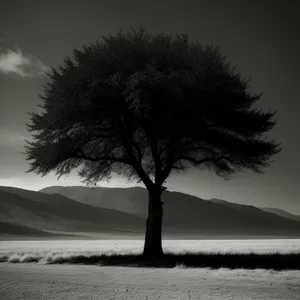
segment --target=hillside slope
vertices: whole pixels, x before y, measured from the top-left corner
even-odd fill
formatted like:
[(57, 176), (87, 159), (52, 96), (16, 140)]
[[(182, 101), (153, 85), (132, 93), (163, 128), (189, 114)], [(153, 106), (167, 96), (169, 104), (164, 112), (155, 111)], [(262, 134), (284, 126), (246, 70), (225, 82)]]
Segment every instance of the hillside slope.
[[(300, 230), (300, 223), (262, 210), (253, 206), (241, 205), (223, 201), (213, 201), (205, 200), (189, 195), (181, 193), (165, 191), (162, 196), (164, 204), (164, 232), (186, 233), (204, 235), (262, 235), (285, 236), (299, 236)], [(146, 218), (147, 214), (147, 191), (142, 188), (98, 188), (76, 187), (51, 187), (41, 190), (43, 193), (58, 193), (77, 201), (98, 207), (111, 209), (129, 213), (134, 216)]]
[(285, 218), (291, 219), (297, 221), (299, 221), (300, 223), (300, 215), (298, 215), (292, 214), (281, 209), (273, 208), (261, 208), (261, 210), (275, 214)]
[(15, 224), (0, 222), (0, 235), (11, 236), (17, 236), (36, 237), (51, 237), (56, 235), (46, 232), (37, 229), (24, 226)]
[(48, 195), (43, 193), (14, 188), (0, 187), (0, 222), (25, 226), (47, 231), (50, 230), (68, 232), (96, 232), (100, 233), (127, 232), (144, 232), (145, 223), (143, 219), (124, 213), (118, 211), (90, 206), (73, 200), (57, 194), (53, 195)]

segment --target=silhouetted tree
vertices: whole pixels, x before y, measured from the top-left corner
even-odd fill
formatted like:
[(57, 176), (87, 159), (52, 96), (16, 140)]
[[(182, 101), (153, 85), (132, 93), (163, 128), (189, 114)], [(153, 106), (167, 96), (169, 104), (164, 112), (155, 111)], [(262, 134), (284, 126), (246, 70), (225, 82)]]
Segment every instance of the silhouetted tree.
[(279, 145), (272, 140), (267, 140), (263, 135), (275, 126), (274, 112), (265, 112), (251, 107), (262, 95), (252, 95), (248, 92), (249, 82), (243, 79), (228, 62), (219, 47), (211, 45), (205, 47), (197, 42), (190, 42), (187, 35), (179, 35), (151, 34), (142, 29), (137, 31), (132, 29), (129, 33), (120, 32), (115, 36), (103, 37), (103, 41), (85, 46), (80, 50), (73, 50), (73, 58), (66, 58), (62, 66), (52, 69), (48, 75), (50, 79), (44, 90), (44, 95), (40, 96), (43, 101), (43, 113), (31, 113), (31, 124), (27, 125), (35, 140), (26, 146), (27, 159), (30, 163), (30, 169), (26, 172), (34, 172), (43, 176), (54, 170), (60, 176), (80, 167), (79, 174), (87, 184), (95, 184), (100, 180), (111, 177), (112, 173), (121, 174), (132, 180), (136, 179), (143, 182), (149, 193), (148, 215), (144, 249), (144, 255), (153, 258), (163, 255), (161, 239), (163, 209), (162, 208), (161, 194), (164, 189), (163, 184), (171, 173), (185, 170), (190, 166), (213, 169), (220, 176), (227, 177), (238, 170), (246, 168), (261, 174), (264, 167), (270, 164), (270, 158), (281, 150)]

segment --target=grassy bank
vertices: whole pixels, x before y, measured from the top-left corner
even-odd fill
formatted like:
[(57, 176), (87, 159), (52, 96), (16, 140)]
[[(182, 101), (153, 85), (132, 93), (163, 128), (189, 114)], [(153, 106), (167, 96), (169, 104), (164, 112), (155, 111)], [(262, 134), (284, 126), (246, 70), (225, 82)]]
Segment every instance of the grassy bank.
[(165, 256), (158, 260), (148, 260), (139, 254), (86, 255), (60, 254), (56, 254), (44, 256), (33, 254), (19, 254), (5, 255), (0, 258), (0, 262), (22, 263), (31, 262), (49, 264), (83, 264), (90, 265), (140, 267), (172, 268), (178, 266), (190, 268), (209, 268), (216, 269), (220, 268), (239, 269), (259, 269), (288, 270), (300, 270), (300, 253), (290, 253), (288, 254), (274, 253), (263, 254), (251, 253), (244, 254), (240, 253), (190, 253), (178, 254), (166, 253)]

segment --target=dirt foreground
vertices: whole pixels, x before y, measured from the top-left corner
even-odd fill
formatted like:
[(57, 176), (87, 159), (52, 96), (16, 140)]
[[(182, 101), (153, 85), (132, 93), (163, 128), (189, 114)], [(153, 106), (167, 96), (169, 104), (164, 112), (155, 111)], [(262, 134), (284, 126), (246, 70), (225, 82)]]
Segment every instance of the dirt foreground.
[(203, 269), (188, 269), (181, 267), (169, 269), (116, 267), (89, 266), (83, 265), (47, 265), (27, 263), (23, 264), (0, 263), (0, 299), (5, 300), (11, 299), (15, 300), (36, 299), (50, 300), (65, 299), (101, 299), (105, 300), (116, 299), (147, 299), (151, 300), (170, 299), (174, 300), (195, 299), (204, 299), (224, 300), (228, 299), (245, 300), (275, 299), (294, 300), (300, 300), (300, 271), (289, 271), (279, 272), (267, 270), (235, 270), (221, 269), (217, 270)]

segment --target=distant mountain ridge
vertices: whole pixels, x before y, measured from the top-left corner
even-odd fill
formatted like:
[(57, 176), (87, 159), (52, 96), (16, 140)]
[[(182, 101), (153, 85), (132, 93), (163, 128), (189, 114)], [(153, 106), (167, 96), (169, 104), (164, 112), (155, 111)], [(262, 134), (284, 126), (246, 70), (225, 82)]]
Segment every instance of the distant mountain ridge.
[(280, 216), (283, 217), (290, 219), (295, 220), (300, 222), (300, 215), (298, 215), (292, 214), (288, 212), (281, 209), (275, 208), (259, 208), (267, 212), (269, 212)]
[(40, 230), (45, 232), (82, 233), (121, 233), (125, 232), (142, 233), (144, 225), (144, 220), (140, 218), (116, 211), (86, 205), (58, 194), (53, 195), (44, 193), (15, 188), (5, 187), (0, 187), (0, 222), (4, 222), (10, 224), (20, 225)]
[[(290, 220), (262, 210), (254, 206), (237, 204), (222, 200), (217, 199), (205, 200), (189, 195), (177, 192), (173, 192), (165, 191), (162, 196), (164, 204), (164, 219), (163, 223), (165, 227), (177, 228), (179, 232), (182, 230), (191, 232), (195, 231), (203, 233), (209, 228), (209, 231), (222, 235), (224, 232), (243, 233), (247, 232), (255, 234), (259, 234), (262, 227), (265, 231), (276, 235), (283, 231), (282, 227), (288, 226), (286, 231), (293, 230), (289, 228), (294, 226), (298, 228), (299, 223), (294, 223), (295, 220)], [(145, 218), (147, 217), (147, 190), (141, 187), (127, 188), (107, 188), (103, 187), (89, 188), (81, 186), (62, 187), (56, 186), (40, 190), (45, 193), (57, 193), (63, 195), (76, 201), (98, 207), (103, 207), (124, 212)]]
[[(65, 187), (55, 186), (43, 189), (39, 192), (9, 187), (0, 187), (0, 222), (10, 225), (3, 226), (12, 234), (18, 235), (18, 229), (7, 228), (11, 225), (27, 227), (27, 232), (31, 228), (41, 231), (35, 235), (38, 235), (42, 232), (48, 233), (71, 234), (81, 236), (99, 235), (114, 236), (144, 236), (147, 213), (147, 190), (141, 187), (129, 188), (90, 188), (79, 186)], [(204, 238), (245, 237), (300, 237), (300, 222), (251, 206), (237, 204), (217, 199), (205, 200), (189, 195), (177, 192), (164, 191), (162, 198), (164, 205), (163, 236), (178, 237)], [(23, 235), (28, 234), (23, 229)], [(5, 234), (4, 229), (0, 233)]]
[[(292, 214), (284, 210), (276, 208), (260, 207), (256, 207), (263, 211), (285, 218), (296, 221), (300, 222), (300, 215)], [(254, 207), (256, 206), (248, 205), (242, 205), (237, 203), (233, 203), (225, 200), (214, 198), (208, 200), (211, 201), (215, 203), (226, 205), (232, 207), (238, 208), (245, 207)]]

